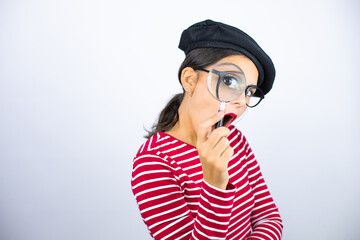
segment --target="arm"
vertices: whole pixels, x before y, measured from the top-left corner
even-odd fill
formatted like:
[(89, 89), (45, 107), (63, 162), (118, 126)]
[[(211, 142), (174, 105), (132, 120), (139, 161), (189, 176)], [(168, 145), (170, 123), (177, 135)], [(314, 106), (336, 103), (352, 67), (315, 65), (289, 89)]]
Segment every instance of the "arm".
[(196, 219), (189, 209), (181, 188), (182, 183), (176, 170), (169, 160), (154, 154), (144, 153), (134, 159), (132, 179), (132, 189), (140, 210), (141, 215), (150, 232), (151, 236), (157, 239), (225, 239), (230, 218), (235, 191), (235, 187), (229, 184), (228, 190), (222, 190), (212, 186), (204, 181), (201, 184), (199, 203)]
[(250, 185), (253, 191), (254, 195), (255, 204), (251, 215), (251, 219), (253, 231), (251, 235), (247, 240), (255, 240), (262, 239), (266, 240), (281, 239), (282, 231), (283, 226), (281, 218), (277, 208), (272, 198), (261, 173), (259, 165), (255, 158), (253, 153), (248, 143), (246, 141), (246, 147), (247, 165), (249, 177)]

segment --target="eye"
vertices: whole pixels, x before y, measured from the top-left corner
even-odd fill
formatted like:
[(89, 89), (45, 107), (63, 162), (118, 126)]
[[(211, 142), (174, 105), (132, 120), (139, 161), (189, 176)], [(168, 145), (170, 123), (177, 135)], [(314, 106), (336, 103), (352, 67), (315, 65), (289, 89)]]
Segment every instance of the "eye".
[(222, 81), (226, 86), (230, 88), (235, 88), (236, 90), (239, 86), (239, 81), (236, 77), (229, 75), (226, 76), (225, 75)]
[(256, 90), (256, 88), (254, 87), (249, 86), (246, 90), (246, 96), (251, 97), (255, 94)]

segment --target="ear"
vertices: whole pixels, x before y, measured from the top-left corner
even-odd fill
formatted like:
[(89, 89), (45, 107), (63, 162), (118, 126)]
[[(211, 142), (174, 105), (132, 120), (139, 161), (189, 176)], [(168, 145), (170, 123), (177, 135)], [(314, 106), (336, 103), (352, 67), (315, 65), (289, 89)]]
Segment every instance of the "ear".
[(183, 87), (186, 92), (192, 92), (193, 94), (198, 78), (198, 74), (194, 69), (190, 67), (187, 67), (183, 69), (181, 73), (181, 83)]

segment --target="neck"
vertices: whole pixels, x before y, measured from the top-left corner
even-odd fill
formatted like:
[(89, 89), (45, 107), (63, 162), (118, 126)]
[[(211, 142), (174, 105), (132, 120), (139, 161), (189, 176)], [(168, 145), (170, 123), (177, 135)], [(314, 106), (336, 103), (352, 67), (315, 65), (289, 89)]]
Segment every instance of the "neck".
[(179, 119), (178, 121), (172, 129), (166, 133), (186, 143), (193, 146), (196, 146), (197, 136), (192, 123), (189, 112), (190, 112), (189, 105), (189, 96), (185, 96), (178, 110), (179, 115)]

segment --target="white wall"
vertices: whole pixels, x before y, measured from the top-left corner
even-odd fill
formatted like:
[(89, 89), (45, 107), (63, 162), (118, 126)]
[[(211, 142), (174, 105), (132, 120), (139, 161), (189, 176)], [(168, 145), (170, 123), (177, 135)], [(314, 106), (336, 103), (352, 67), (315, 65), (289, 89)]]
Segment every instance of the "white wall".
[(0, 240), (150, 239), (142, 221), (130, 188), (132, 158), (143, 141), (144, 127), (149, 127), (172, 94), (181, 91), (177, 79), (177, 70), (184, 56), (177, 47), (181, 32), (193, 23), (209, 18), (239, 27), (251, 35), (273, 59), (278, 71), (274, 87), (259, 107), (247, 111), (238, 126), (246, 135), (260, 163), (267, 182), (284, 220), (284, 240), (323, 239), (331, 240), (340, 239), (356, 240), (360, 238), (360, 134), (359, 123), (360, 3), (354, 0), (308, 1), (143, 1), (45, 1), (1, 0), (0, 5)]

